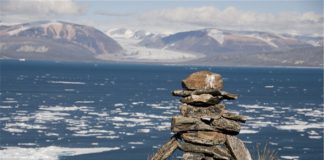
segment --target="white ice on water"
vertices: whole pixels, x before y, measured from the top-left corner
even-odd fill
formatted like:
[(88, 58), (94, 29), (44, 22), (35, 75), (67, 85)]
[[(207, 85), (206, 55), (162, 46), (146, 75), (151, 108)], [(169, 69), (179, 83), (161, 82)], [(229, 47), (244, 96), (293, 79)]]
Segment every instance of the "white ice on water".
[(12, 147), (6, 147), (5, 149), (1, 150), (0, 149), (1, 160), (58, 160), (60, 156), (72, 156), (86, 154), (104, 152), (116, 150), (118, 150), (121, 148), (117, 147), (112, 147), (92, 148), (71, 148), (54, 146), (50, 146), (48, 147), (32, 148)]

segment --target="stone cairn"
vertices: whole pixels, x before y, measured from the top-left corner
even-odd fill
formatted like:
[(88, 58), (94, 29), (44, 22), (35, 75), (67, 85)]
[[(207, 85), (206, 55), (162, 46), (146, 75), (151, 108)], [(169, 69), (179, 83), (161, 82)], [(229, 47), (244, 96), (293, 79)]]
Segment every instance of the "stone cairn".
[(235, 136), (240, 133), (240, 122), (245, 123), (246, 117), (227, 111), (221, 101), (225, 99), (228, 100), (233, 100), (237, 99), (237, 95), (222, 91), (223, 87), (223, 81), (221, 75), (206, 71), (200, 71), (192, 74), (184, 80), (182, 82), (183, 90), (176, 90), (171, 93), (175, 96), (182, 97), (181, 101), (180, 110), (181, 115), (179, 115), (172, 117), (171, 130), (175, 134), (168, 142), (161, 146), (159, 150), (151, 158), (151, 160), (166, 160), (177, 148), (184, 152), (183, 157), (184, 160), (252, 160), (251, 156), (249, 152), (242, 141)]

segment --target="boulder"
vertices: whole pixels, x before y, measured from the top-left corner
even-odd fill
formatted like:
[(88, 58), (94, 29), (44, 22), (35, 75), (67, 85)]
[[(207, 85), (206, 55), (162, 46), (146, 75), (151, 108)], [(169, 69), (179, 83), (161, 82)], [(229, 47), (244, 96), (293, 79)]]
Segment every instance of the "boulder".
[(188, 90), (207, 89), (217, 89), (222, 90), (223, 88), (223, 82), (222, 78), (220, 74), (213, 73), (209, 71), (201, 71), (193, 73), (181, 82), (184, 89)]

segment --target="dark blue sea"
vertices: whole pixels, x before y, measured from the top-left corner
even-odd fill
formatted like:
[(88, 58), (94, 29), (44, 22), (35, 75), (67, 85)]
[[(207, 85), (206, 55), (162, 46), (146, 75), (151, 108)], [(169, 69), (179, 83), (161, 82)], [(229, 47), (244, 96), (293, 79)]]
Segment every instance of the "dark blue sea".
[[(0, 103), (0, 160), (145, 160), (156, 151), (158, 147), (167, 141), (173, 135), (170, 131), (170, 124), (171, 116), (178, 114), (179, 98), (171, 96), (171, 90), (181, 89), (181, 80), (193, 72), (203, 70), (208, 70), (222, 74), (225, 86), (224, 90), (241, 95), (237, 101), (225, 101), (226, 109), (248, 116), (248, 121), (243, 125), (239, 135), (254, 156), (257, 146), (261, 149), (266, 145), (277, 152), (279, 159), (323, 160), (323, 69), (309, 68), (285, 68), (211, 67), (123, 64), (43, 62), (27, 61), (1, 60), (0, 65), (1, 80)], [(182, 155), (178, 151), (172, 158), (178, 158)]]

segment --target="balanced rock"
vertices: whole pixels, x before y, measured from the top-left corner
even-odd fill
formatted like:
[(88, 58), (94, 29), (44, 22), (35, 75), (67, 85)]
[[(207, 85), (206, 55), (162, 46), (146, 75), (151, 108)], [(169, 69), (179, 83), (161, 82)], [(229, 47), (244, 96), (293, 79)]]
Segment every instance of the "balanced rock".
[(239, 138), (235, 137), (235, 135), (239, 134), (241, 128), (240, 123), (243, 122), (244, 124), (247, 118), (236, 113), (233, 113), (225, 109), (225, 105), (222, 103), (222, 100), (234, 100), (238, 98), (238, 95), (223, 91), (223, 81), (221, 75), (207, 71), (199, 71), (192, 74), (182, 81), (183, 90), (176, 90), (172, 92), (173, 95), (181, 97), (180, 114), (172, 117), (171, 126), (171, 130), (174, 134), (171, 139), (158, 150), (155, 155), (151, 157), (151, 160), (166, 160), (177, 149), (183, 150), (183, 160), (251, 160), (251, 156), (244, 144)]
[(205, 89), (217, 89), (222, 90), (223, 88), (223, 82), (222, 78), (220, 74), (216, 74), (208, 71), (199, 71), (201, 72), (196, 72), (190, 75), (185, 79), (182, 81), (182, 85), (184, 89), (190, 90)]

